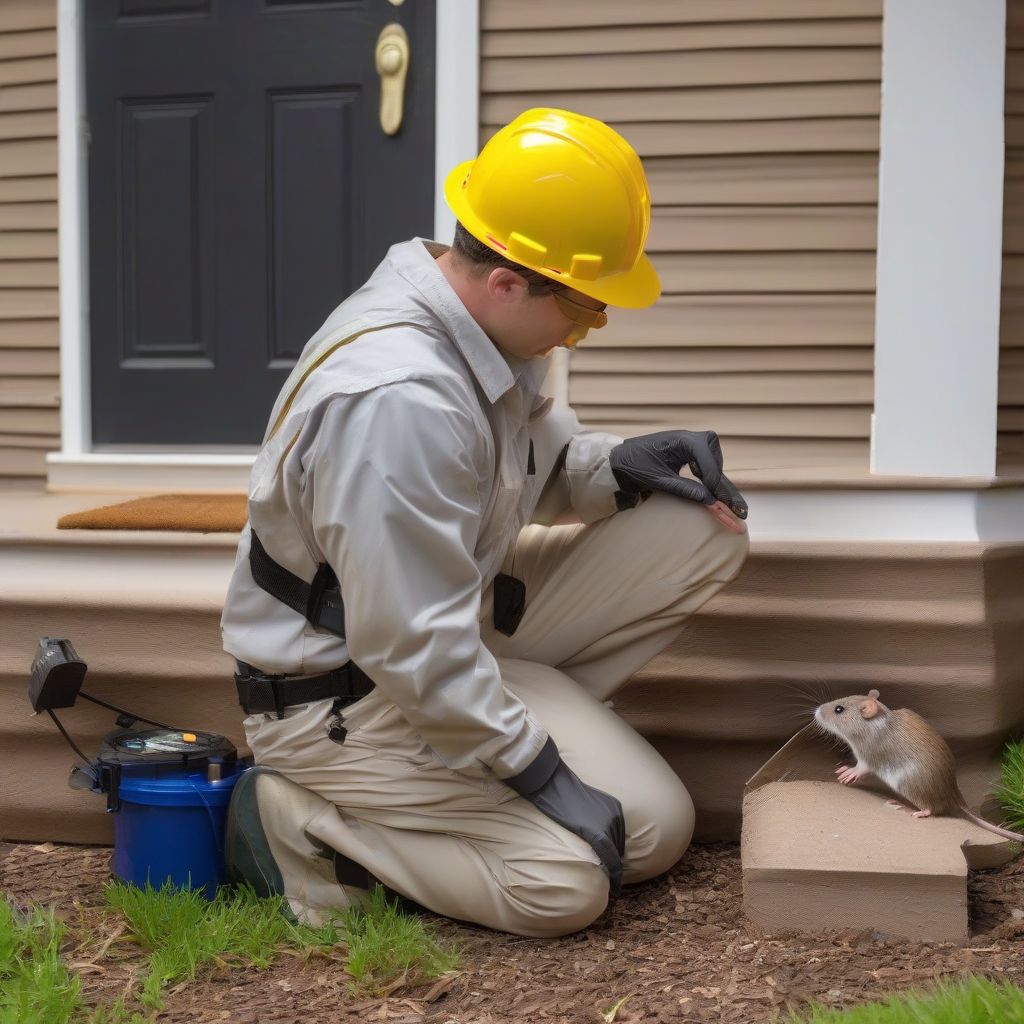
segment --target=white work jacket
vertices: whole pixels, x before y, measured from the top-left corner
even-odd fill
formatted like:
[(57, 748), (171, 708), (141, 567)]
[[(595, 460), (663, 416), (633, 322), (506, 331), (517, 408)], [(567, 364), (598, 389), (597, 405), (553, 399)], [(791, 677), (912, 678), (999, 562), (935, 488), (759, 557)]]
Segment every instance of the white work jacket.
[[(247, 514), (221, 622), (225, 651), (269, 673), (315, 674), (355, 661), (448, 767), (478, 771), (483, 764), (505, 779), (525, 769), (542, 749), (548, 734), (504, 685), (495, 658), (480, 640), (481, 593), (494, 578), (522, 526), (531, 521), (551, 522), (571, 507), (584, 523), (616, 512), (615, 483), (606, 454), (621, 438), (583, 430), (571, 409), (557, 409), (539, 392), (548, 362), (504, 354), (474, 321), (434, 261), (448, 246), (418, 238), (394, 245), (365, 285), (337, 307), (305, 348), (271, 415), (267, 438), (252, 468)], [(337, 573), (344, 605), (345, 639), (324, 632), (253, 582), (248, 557), (253, 529), (271, 558), (308, 583), (324, 561)]]

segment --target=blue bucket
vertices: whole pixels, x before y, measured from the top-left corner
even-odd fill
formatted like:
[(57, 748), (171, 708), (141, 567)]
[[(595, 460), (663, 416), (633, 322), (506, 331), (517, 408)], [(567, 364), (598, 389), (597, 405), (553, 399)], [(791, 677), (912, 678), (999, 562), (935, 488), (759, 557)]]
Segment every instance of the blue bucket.
[(120, 806), (114, 813), (115, 828), (114, 873), (124, 881), (143, 888), (148, 883), (158, 889), (168, 878), (175, 886), (202, 890), (212, 900), (218, 886), (227, 882), (223, 855), (226, 814), (235, 782), (250, 765), (234, 761), (222, 765), (222, 779), (208, 780), (206, 768), (197, 772), (184, 765), (180, 772), (168, 772), (166, 767), (149, 769), (138, 763), (122, 773), (118, 783)]

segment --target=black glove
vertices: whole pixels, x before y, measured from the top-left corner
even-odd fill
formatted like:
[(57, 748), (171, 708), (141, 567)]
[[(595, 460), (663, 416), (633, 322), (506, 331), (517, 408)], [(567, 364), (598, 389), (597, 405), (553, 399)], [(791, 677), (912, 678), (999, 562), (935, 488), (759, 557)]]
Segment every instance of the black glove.
[(618, 895), (621, 889), (625, 833), (623, 810), (619, 800), (600, 790), (583, 783), (561, 759), (554, 741), (549, 737), (545, 746), (532, 764), (520, 774), (504, 781), (550, 818), (587, 842), (596, 852), (609, 879), (612, 895)]
[[(739, 518), (746, 519), (748, 505), (738, 490), (723, 473), (723, 457), (718, 436), (714, 431), (693, 432), (681, 430), (669, 430), (627, 439), (609, 452), (609, 464), (623, 495), (646, 497), (653, 491), (661, 491), (708, 505), (720, 499)], [(688, 465), (697, 480), (679, 476), (679, 470)]]

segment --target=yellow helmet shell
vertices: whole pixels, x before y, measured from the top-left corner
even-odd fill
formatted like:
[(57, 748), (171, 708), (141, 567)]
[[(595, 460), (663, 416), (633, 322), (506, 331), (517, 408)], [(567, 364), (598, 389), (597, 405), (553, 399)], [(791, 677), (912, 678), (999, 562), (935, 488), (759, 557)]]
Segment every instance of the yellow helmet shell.
[(477, 158), (454, 167), (445, 181), (445, 198), (457, 218), (474, 237), (511, 260), (609, 305), (631, 308), (647, 307), (656, 301), (661, 290), (657, 272), (643, 251), (650, 225), (650, 192), (639, 157), (626, 140), (602, 121), (556, 108), (534, 108), (523, 112), (488, 141)]

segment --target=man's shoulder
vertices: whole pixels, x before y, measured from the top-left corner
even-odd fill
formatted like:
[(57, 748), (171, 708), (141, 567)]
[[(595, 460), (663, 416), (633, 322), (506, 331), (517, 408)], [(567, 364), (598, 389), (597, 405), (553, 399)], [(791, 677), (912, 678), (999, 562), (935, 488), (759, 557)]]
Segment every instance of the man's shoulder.
[(396, 391), (395, 397), (387, 399), (404, 402), (429, 401), (432, 394), (439, 398), (448, 397), (474, 405), (478, 404), (473, 385), (466, 371), (437, 334), (421, 325), (394, 323), (380, 325), (326, 353), (304, 384), (308, 404), (317, 404), (325, 399), (366, 396), (373, 392)]
[(343, 382), (319, 381), (315, 391), (309, 394), (301, 412), (307, 430), (316, 433), (325, 430), (335, 436), (352, 432), (363, 433), (368, 430), (383, 436), (457, 436), (465, 446), (474, 447), (487, 435), (486, 420), (481, 405), (470, 384), (454, 372), (440, 371), (414, 364), (405, 364), (369, 374), (362, 378), (347, 377)]

